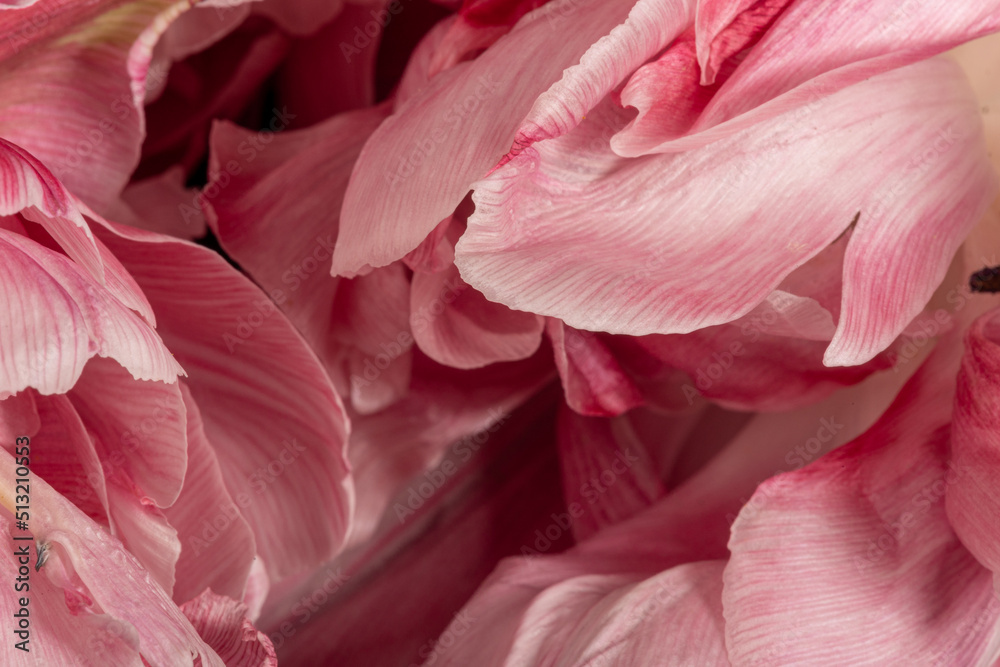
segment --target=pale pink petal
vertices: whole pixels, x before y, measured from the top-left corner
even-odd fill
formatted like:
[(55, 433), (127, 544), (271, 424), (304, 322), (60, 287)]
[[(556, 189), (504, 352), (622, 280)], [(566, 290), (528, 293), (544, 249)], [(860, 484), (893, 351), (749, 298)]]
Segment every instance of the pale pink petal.
[(272, 643), (266, 635), (256, 629), (248, 617), (246, 606), (226, 596), (215, 594), (211, 589), (206, 589), (197, 597), (183, 604), (180, 609), (190, 621), (201, 636), (226, 664), (231, 667), (277, 667), (277, 660)]
[(5, 287), (0, 293), (1, 310), (10, 320), (9, 326), (0, 327), (2, 358), (0, 365), (0, 395), (15, 393), (31, 385), (44, 394), (65, 393), (75, 384), (87, 359), (94, 355), (112, 358), (124, 366), (135, 379), (173, 381), (182, 370), (163, 344), (156, 332), (106, 291), (99, 287), (70, 260), (23, 237), (0, 229), (0, 283)]
[(532, 313), (513, 311), (503, 305), (487, 301), (482, 294), (467, 285), (461, 278), (457, 268), (453, 265), (438, 273), (414, 273), (410, 298), (410, 325), (415, 340), (423, 352), (440, 363), (458, 368), (475, 368), (498, 362), (520, 360), (532, 356), (541, 344), (544, 319)]
[(175, 577), (175, 568), (182, 549), (177, 529), (171, 526), (163, 512), (141, 495), (142, 491), (134, 486), (123, 473), (107, 475), (108, 513), (113, 535), (119, 539), (126, 550), (135, 557), (157, 585), (170, 596), (173, 592)]
[[(475, 187), (476, 210), (455, 252), (464, 279), (491, 299), (517, 309), (558, 317), (576, 328), (632, 334), (682, 333), (733, 320), (750, 312), (789, 274), (834, 241), (861, 212), (847, 248), (840, 321), (824, 360), (827, 365), (863, 364), (889, 345), (923, 306), (943, 276), (955, 250), (995, 192), (994, 178), (984, 154), (976, 104), (954, 66), (944, 61), (928, 61), (873, 78), (832, 95), (804, 113), (793, 112), (756, 125), (745, 132), (685, 153), (625, 161), (600, 148), (601, 138), (625, 119), (611, 107), (570, 134), (527, 150)], [(625, 203), (619, 194), (633, 193)]]
[[(333, 275), (354, 275), (368, 266), (383, 266), (413, 250), (465, 197), (472, 183), (490, 171), (511, 148), (518, 128), (536, 100), (553, 84), (558, 85), (531, 117), (538, 122), (550, 122), (558, 96), (580, 95), (573, 108), (599, 100), (607, 91), (596, 90), (627, 72), (626, 60), (647, 58), (649, 44), (635, 45), (632, 24), (598, 47), (585, 66), (571, 70), (560, 87), (557, 82), (564, 69), (577, 64), (593, 43), (629, 17), (630, 2), (558, 0), (524, 17), (515, 28), (474, 60), (456, 66), (431, 79), (430, 84), (400, 106), (376, 132), (361, 153), (345, 197), (340, 234), (333, 264)], [(671, 38), (669, 25), (662, 30), (650, 28), (649, 40)], [(637, 10), (636, 19), (665, 18)]]
[(890, 70), (928, 58), (967, 41), (997, 31), (1000, 19), (993, 0), (976, 0), (962, 4), (956, 11), (945, 3), (874, 3), (869, 0), (852, 0), (832, 4), (817, 0), (791, 3), (710, 103), (688, 134), (681, 137), (625, 132), (613, 139), (613, 146), (621, 155), (638, 155), (650, 152), (676, 152), (701, 147), (793, 109), (812, 106), (834, 92)]
[(252, 513), (253, 506), (248, 495), (241, 494), (238, 505), (225, 486), (218, 459), (205, 434), (200, 412), (183, 383), (181, 389), (187, 413), (188, 458), (183, 490), (176, 502), (163, 512), (177, 531), (182, 548), (176, 567), (175, 601), (181, 602), (191, 599), (207, 588), (236, 599), (242, 599), (256, 551), (253, 533), (242, 513), (243, 508)]
[(0, 171), (3, 175), (3, 187), (0, 191), (0, 215), (11, 215), (22, 213), (26, 218), (43, 226), (66, 253), (97, 280), (102, 280), (103, 273), (100, 254), (90, 229), (72, 197), (57, 178), (31, 154), (13, 143), (0, 138)]
[(611, 416), (620, 414), (643, 403), (641, 392), (603, 341), (590, 332), (576, 330), (555, 319), (548, 319), (546, 330), (554, 351), (556, 367), (561, 378), (567, 404), (580, 414), (594, 416)]
[[(588, 49), (578, 64), (566, 70), (561, 80), (538, 97), (525, 119), (521, 122), (512, 148), (505, 161), (536, 142), (561, 136), (576, 127), (596, 105), (636, 68), (679, 36), (694, 18), (694, 1), (640, 0), (631, 8), (627, 19)], [(547, 4), (546, 9), (564, 19), (580, 11), (579, 2)]]
[(557, 647), (558, 665), (654, 665), (668, 655), (672, 665), (711, 666), (730, 667), (726, 650), (721, 600), (723, 561), (705, 561), (675, 567), (632, 586), (621, 589), (603, 599), (584, 616), (564, 645)]
[(994, 630), (1000, 614), (988, 571), (966, 550), (949, 525), (943, 499), (950, 486), (963, 484), (962, 471), (946, 466), (950, 417), (958, 349), (955, 338), (942, 343), (877, 424), (858, 439), (798, 471), (775, 477), (762, 484), (734, 523), (723, 596), (729, 654), (735, 664), (818, 662), (836, 661), (854, 664), (991, 664), (996, 658), (997, 642)]
[[(112, 360), (93, 359), (89, 362), (80, 380), (68, 396), (42, 397), (45, 427), (34, 440), (37, 452), (42, 451), (32, 469), (75, 505), (96, 520), (107, 522), (110, 530), (150, 573), (156, 582), (169, 593), (174, 585), (174, 570), (181, 546), (176, 534), (156, 504), (130, 476), (133, 472), (151, 487), (151, 493), (173, 502), (182, 481), (186, 445), (183, 428), (184, 414), (176, 387), (159, 383), (139, 383)], [(161, 481), (149, 475), (149, 462), (163, 462), (165, 479)], [(171, 463), (179, 458), (181, 468), (171, 481)], [(153, 405), (157, 406), (158, 421), (154, 419)], [(127, 386), (132, 393), (120, 391), (122, 385)], [(179, 403), (170, 405), (172, 393)]]
[(108, 496), (104, 471), (104, 465), (84, 424), (71, 402), (65, 395), (53, 396), (40, 396), (36, 399), (42, 427), (31, 440), (34, 446), (30, 469), (63, 497), (102, 526), (109, 527)]
[(570, 569), (567, 579), (558, 581), (558, 570), (551, 568), (548, 576), (524, 576), (531, 566), (518, 567), (510, 560), (502, 566), (456, 618), (435, 647), (436, 665), (553, 665), (561, 667), (614, 664), (634, 666), (660, 664), (669, 655), (669, 664), (684, 665), (728, 666), (721, 603), (723, 561), (707, 561), (679, 566), (647, 578), (626, 574), (587, 574)]
[(1000, 368), (1000, 333), (996, 310), (975, 321), (966, 338), (966, 351), (958, 381), (952, 437), (951, 465), (961, 473), (960, 484), (949, 485), (946, 495), (947, 514), (959, 538), (983, 565), (991, 570), (1000, 591), (1000, 552), (996, 537), (1000, 531), (997, 497), (993, 490), (1000, 470), (1000, 432), (997, 425), (1000, 390), (997, 379)]
[[(30, 591), (16, 591), (14, 585), (6, 586), (0, 596), (0, 604), (12, 614), (19, 611), (21, 599), (29, 599), (27, 610), (30, 626), (25, 637), (29, 640), (21, 651), (16, 645), (23, 640), (14, 633), (0, 647), (0, 661), (10, 667), (36, 667), (40, 665), (79, 665), (83, 656), (95, 661), (90, 663), (110, 667), (142, 667), (139, 648), (139, 637), (134, 628), (106, 614), (89, 613), (81, 614), (68, 607), (64, 590), (50, 581), (43, 571), (37, 573), (30, 569)], [(15, 529), (11, 515), (3, 509), (0, 513), (0, 534), (4, 539), (4, 552), (0, 557), (0, 573), (10, 582), (16, 582), (20, 563), (14, 553), (23, 545), (31, 545), (28, 541), (13, 541), (11, 537), (25, 535)], [(32, 569), (36, 558), (35, 547), (31, 547), (26, 563)]]
[(346, 422), (342, 406), (319, 362), (298, 333), (265, 294), (213, 252), (191, 243), (111, 224), (96, 233), (133, 274), (152, 304), (166, 342), (189, 371), (188, 385), (204, 420), (205, 432), (217, 454), (228, 490), (237, 498), (241, 492), (253, 498), (254, 510), (246, 516), (254, 531), (259, 553), (274, 580), (326, 561), (342, 546), (354, 498), (345, 452)]
[[(117, 541), (39, 478), (33, 477), (31, 484), (32, 502), (30, 528), (35, 541), (48, 545), (49, 553), (46, 565), (32, 577), (32, 583), (41, 584), (39, 597), (60, 594), (57, 587), (76, 582), (76, 588), (63, 598), (63, 606), (75, 599), (71, 610), (75, 618), (86, 621), (91, 629), (85, 630), (74, 622), (77, 631), (94, 638), (82, 652), (103, 664), (107, 655), (109, 660), (121, 660), (122, 641), (113, 639), (110, 644), (104, 642), (105, 635), (93, 628), (94, 621), (110, 634), (131, 639), (130, 643), (150, 663), (165, 667), (190, 667), (194, 656), (200, 656), (203, 667), (220, 667), (224, 664), (198, 634), (165, 593), (131, 555)], [(14, 457), (5, 451), (0, 453), (0, 473), (6, 481), (16, 479)], [(8, 482), (0, 491), (0, 503), (6, 508), (14, 508), (13, 485)], [(12, 529), (10, 510), (4, 510), (5, 534)], [(67, 629), (61, 626), (58, 637), (52, 636), (51, 645), (59, 645)], [(4, 642), (4, 651), (15, 652), (10, 642)], [(95, 618), (92, 614), (104, 612), (110, 619)], [(82, 649), (84, 640), (80, 637), (73, 648)], [(4, 563), (13, 563), (12, 557), (6, 556)], [(134, 661), (117, 664), (138, 664)]]

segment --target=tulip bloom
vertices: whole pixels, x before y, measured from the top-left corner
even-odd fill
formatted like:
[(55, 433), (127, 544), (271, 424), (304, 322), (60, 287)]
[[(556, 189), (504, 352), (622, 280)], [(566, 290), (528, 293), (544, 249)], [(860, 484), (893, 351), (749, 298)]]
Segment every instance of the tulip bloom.
[(997, 298), (968, 290), (968, 277), (997, 264), (993, 42), (965, 43), (1000, 31), (1000, 7), (987, 0), (952, 5), (868, 0), (594, 0), (100, 1), (24, 0), (0, 6), (0, 518), (9, 547), (0, 559), (15, 633), (0, 651), (6, 664), (252, 665), (341, 664), (993, 664), (997, 659), (996, 414)]

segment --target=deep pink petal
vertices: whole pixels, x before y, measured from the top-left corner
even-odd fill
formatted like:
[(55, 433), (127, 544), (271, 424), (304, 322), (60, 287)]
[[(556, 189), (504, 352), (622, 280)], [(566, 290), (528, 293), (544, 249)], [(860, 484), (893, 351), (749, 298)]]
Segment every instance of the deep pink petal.
[(227, 665), (242, 667), (277, 667), (277, 660), (272, 643), (266, 635), (256, 629), (247, 616), (246, 606), (226, 596), (217, 594), (207, 589), (197, 597), (183, 604), (181, 610), (201, 636)]
[(555, 355), (555, 364), (561, 378), (567, 404), (579, 414), (593, 416), (614, 416), (641, 405), (643, 400), (640, 390), (620, 365), (605, 343), (590, 332), (578, 331), (558, 320), (548, 319), (546, 329)]
[[(295, 41), (277, 74), (276, 95), (280, 104), (285, 104), (297, 114), (292, 127), (300, 128), (317, 123), (342, 112), (371, 106), (375, 99), (375, 67), (379, 46), (378, 39), (369, 37), (365, 30), (373, 21), (372, 8), (348, 3), (333, 21), (328, 22), (314, 35)], [(324, 85), (316, 85), (317, 79), (322, 79)], [(392, 20), (405, 20), (392, 15)]]
[[(215, 125), (212, 136), (211, 180), (201, 196), (209, 221), (225, 249), (267, 290), (316, 351), (341, 391), (358, 408), (368, 413), (386, 406), (405, 392), (409, 379), (407, 350), (412, 344), (408, 321), (409, 282), (401, 266), (387, 268), (351, 281), (331, 279), (328, 268), (337, 233), (337, 216), (351, 167), (364, 142), (389, 110), (384, 106), (343, 114), (315, 126), (278, 135), (249, 162), (245, 155), (256, 134), (222, 122)], [(315, 216), (315, 206), (331, 212), (331, 216)], [(388, 363), (378, 358), (389, 347)]]
[(197, 192), (184, 188), (184, 173), (180, 167), (173, 167), (160, 175), (129, 185), (122, 194), (121, 200), (113, 206), (108, 217), (120, 223), (184, 239), (194, 239), (205, 235), (206, 225), (200, 206)]
[(735, 3), (722, 0), (702, 0), (697, 6), (695, 27), (697, 36), (697, 62), (702, 70), (701, 83), (709, 85), (715, 82), (720, 67), (725, 60), (754, 43), (783, 9), (790, 4), (790, 0), (739, 0)]
[(18, 437), (24, 436), (33, 437), (41, 427), (37, 405), (32, 391), (24, 391), (0, 401), (0, 437), (6, 442), (12, 442)]
[(568, 507), (583, 508), (572, 525), (576, 540), (583, 540), (606, 526), (619, 523), (654, 504), (666, 492), (649, 453), (626, 416), (610, 419), (581, 417), (564, 406), (560, 413), (558, 438), (563, 482)]
[[(172, 65), (162, 93), (145, 108), (148, 130), (142, 146), (142, 160), (134, 176), (139, 179), (148, 179), (180, 164), (188, 175), (205, 159), (209, 134), (213, 121), (219, 119), (239, 119), (274, 131), (288, 126), (287, 116), (295, 113), (293, 109), (273, 106), (265, 107), (261, 89), (276, 70), (289, 49), (291, 39), (266, 20), (250, 18), (220, 42)], [(247, 154), (240, 157), (240, 165), (248, 165), (273, 135), (263, 131), (259, 140), (246, 148)], [(237, 12), (243, 10), (241, 5), (217, 10)]]
[(1000, 371), (1000, 333), (996, 310), (983, 316), (974, 323), (966, 338), (966, 351), (958, 381), (952, 437), (951, 465), (962, 474), (961, 483), (950, 485), (946, 493), (946, 507), (949, 520), (963, 543), (983, 565), (994, 573), (994, 579), (1000, 582), (1000, 549), (997, 542), (1000, 526), (998, 503), (994, 490), (1000, 469), (1000, 431), (998, 425), (1000, 414), (1000, 388), (997, 384)]
[(267, 17), (279, 25), (284, 31), (297, 35), (308, 35), (316, 31), (339, 14), (344, 5), (343, 0), (295, 0), (290, 2), (286, 0), (264, 0), (252, 4), (253, 13)]
[[(516, 363), (495, 364), (468, 372), (440, 366), (419, 354), (415, 354), (412, 384), (405, 397), (387, 408), (369, 415), (361, 415), (353, 419), (350, 452), (351, 462), (356, 481), (358, 497), (352, 543), (361, 543), (370, 536), (402, 484), (416, 477), (420, 485), (419, 476), (449, 455), (462, 465), (485, 445), (511, 412), (552, 379), (551, 367), (540, 351), (534, 358)], [(402, 523), (411, 515), (420, 496), (405, 493), (391, 508), (393, 520)]]

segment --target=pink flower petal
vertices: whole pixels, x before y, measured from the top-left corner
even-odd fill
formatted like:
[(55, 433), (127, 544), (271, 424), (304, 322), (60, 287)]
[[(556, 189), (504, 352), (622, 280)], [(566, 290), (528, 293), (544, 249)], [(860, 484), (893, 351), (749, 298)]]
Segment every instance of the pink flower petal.
[(247, 616), (246, 606), (232, 599), (207, 589), (197, 597), (182, 605), (181, 610), (190, 621), (201, 636), (227, 665), (243, 667), (277, 667), (278, 664), (271, 641), (261, 632), (257, 630)]
[(546, 329), (554, 351), (556, 367), (561, 378), (567, 404), (574, 410), (583, 415), (596, 416), (615, 416), (640, 405), (643, 401), (641, 393), (627, 373), (622, 368), (605, 343), (590, 332), (578, 331), (555, 319), (548, 319)]
[(457, 268), (453, 266), (436, 273), (414, 273), (410, 298), (410, 325), (414, 339), (424, 353), (440, 363), (458, 368), (475, 368), (498, 362), (526, 359), (534, 354), (541, 344), (544, 319), (531, 313), (513, 311), (502, 305), (487, 301), (482, 294), (468, 286), (461, 278)]
[[(170, 0), (157, 0), (121, 6), (77, 25), (40, 48), (26, 49), (0, 62), (1, 117), (0, 135), (34, 154), (53, 171), (69, 190), (100, 212), (106, 211), (122, 190), (137, 162), (144, 129), (141, 107), (145, 80), (154, 44), (168, 25), (188, 7)], [(40, 16), (64, 26), (64, 17), (56, 6)], [(31, 12), (45, 11), (40, 6)]]
[[(341, 228), (332, 268), (334, 275), (354, 275), (368, 266), (383, 266), (412, 250), (461, 203), (473, 182), (491, 170), (510, 149), (520, 125), (533, 127), (533, 138), (541, 139), (542, 125), (567, 122), (554, 107), (574, 113), (603, 96), (626, 73), (629, 62), (638, 65), (673, 36), (668, 24), (641, 33), (636, 24), (667, 19), (645, 7), (657, 3), (644, 1), (633, 22), (597, 47), (585, 64), (571, 70), (562, 83), (558, 79), (564, 69), (576, 64), (594, 43), (629, 16), (630, 2), (564, 0), (551, 3), (522, 19), (515, 28), (474, 60), (437, 75), (421, 92), (408, 100), (375, 132), (360, 155), (345, 196)], [(551, 39), (556, 29), (561, 39)], [(542, 93), (555, 86), (543, 100)], [(491, 104), (501, 98), (503, 105)]]
[[(186, 387), (182, 383), (181, 390), (187, 412), (188, 457), (183, 489), (176, 503), (163, 511), (177, 532), (183, 546), (176, 567), (176, 583), (174, 587), (174, 600), (180, 602), (190, 600), (207, 588), (236, 599), (242, 599), (247, 583), (256, 550), (253, 532), (242, 513), (243, 506), (237, 505), (225, 485), (218, 458), (207, 438), (198, 408)], [(253, 506), (241, 498), (248, 512), (253, 512)]]
[(186, 434), (186, 412), (178, 385), (158, 382), (136, 382), (118, 363), (103, 359), (92, 359), (69, 394), (69, 398), (95, 440), (102, 460), (108, 461), (112, 469), (121, 469), (156, 506), (163, 508), (173, 504), (181, 491), (188, 465)]
[[(888, 345), (919, 312), (943, 276), (955, 250), (995, 192), (994, 177), (984, 154), (975, 103), (953, 65), (943, 61), (927, 61), (856, 84), (814, 105), (756, 125), (740, 134), (682, 154), (623, 161), (602, 146), (602, 138), (624, 120), (622, 115), (592, 118), (570, 135), (534, 146), (475, 186), (476, 211), (456, 249), (456, 262), (466, 280), (489, 298), (514, 308), (556, 317), (577, 328), (631, 334), (682, 333), (733, 320), (751, 311), (790, 273), (835, 240), (861, 211), (846, 252), (841, 318), (824, 360), (827, 365), (863, 364)], [(623, 204), (621, 191), (634, 193)]]
[(945, 498), (948, 518), (962, 542), (984, 566), (991, 570), (1000, 591), (1000, 552), (996, 539), (1000, 528), (997, 499), (993, 490), (1000, 467), (1000, 433), (997, 429), (999, 388), (996, 382), (1000, 368), (1000, 332), (997, 312), (993, 311), (976, 320), (966, 338), (966, 350), (958, 380), (952, 438), (951, 466), (962, 473), (961, 483), (948, 486)]
[(259, 553), (273, 579), (280, 579), (331, 558), (343, 544), (353, 501), (353, 490), (345, 455), (346, 423), (343, 408), (319, 362), (296, 331), (264, 293), (213, 252), (186, 242), (110, 224), (97, 234), (133, 274), (152, 304), (170, 347), (190, 371), (189, 388), (201, 411), (206, 433), (217, 454), (227, 488), (238, 502), (242, 493), (253, 500), (254, 510), (246, 515), (255, 533)]
[[(371, 106), (375, 100), (375, 64), (379, 49), (378, 39), (369, 37), (364, 30), (374, 21), (371, 8), (348, 3), (335, 18), (310, 37), (295, 41), (277, 74), (276, 95), (280, 104), (288, 106), (296, 115), (293, 127), (299, 128), (315, 124), (342, 112)], [(324, 81), (324, 85), (315, 85), (320, 78)], [(376, 17), (382, 10), (375, 10)], [(398, 20), (394, 14), (390, 20)]]
[(948, 523), (943, 499), (950, 486), (961, 483), (962, 471), (945, 466), (957, 347), (955, 339), (943, 343), (873, 428), (845, 447), (800, 470), (773, 478), (762, 485), (734, 523), (723, 595), (729, 654), (735, 664), (838, 660), (854, 664), (904, 663), (985, 664), (995, 659), (993, 627), (1000, 617), (989, 574), (961, 544)]
[[(71, 579), (77, 582), (78, 594), (84, 596), (75, 616), (85, 622), (73, 622), (70, 632), (62, 625), (48, 643), (56, 657), (61, 645), (101, 662), (120, 660), (123, 650), (122, 636), (151, 663), (168, 667), (191, 667), (193, 656), (200, 656), (204, 667), (220, 667), (224, 664), (201, 638), (159, 585), (117, 541), (39, 478), (34, 476), (31, 483), (32, 504), (30, 527), (36, 541), (49, 545), (50, 555), (42, 571), (32, 576), (32, 584), (40, 583), (39, 600), (59, 593), (57, 586), (67, 585)], [(15, 480), (15, 460), (7, 451), (0, 453), (0, 474), (4, 480)], [(13, 507), (13, 485), (8, 481), (0, 491), (0, 499), (5, 508)], [(15, 542), (11, 540), (2, 560), (8, 575), (16, 562), (12, 554)], [(5, 534), (12, 530), (12, 516), (7, 509), (2, 510)], [(10, 641), (1, 649), (8, 655), (17, 654)], [(110, 618), (93, 617), (94, 610), (101, 610)], [(58, 608), (53, 599), (44, 605), (54, 611)], [(71, 595), (61, 599), (64, 610)], [(44, 627), (47, 622), (44, 615), (37, 619)], [(95, 626), (104, 627), (107, 632), (96, 631)], [(4, 608), (14, 608), (9, 600)], [(93, 640), (86, 643), (83, 636)], [(68, 664), (76, 663), (75, 656)], [(9, 664), (20, 664), (10, 659)]]
[(207, 230), (205, 221), (197, 199), (197, 191), (184, 188), (184, 173), (180, 167), (173, 167), (160, 175), (129, 185), (122, 194), (121, 200), (113, 205), (108, 217), (121, 223), (159, 233), (186, 239), (192, 239), (204, 236)]
[[(710, 103), (686, 136), (678, 137), (626, 130), (611, 142), (618, 154), (634, 156), (654, 152), (676, 152), (694, 149), (732, 135), (795, 108), (815, 104), (832, 93), (885, 72), (917, 62), (1000, 28), (1000, 19), (992, 0), (977, 0), (963, 4), (958, 11), (941, 2), (905, 4), (859, 0), (831, 4), (818, 0), (792, 2)], [(699, 43), (699, 61), (704, 65), (705, 43)], [(729, 11), (746, 5), (742, 2), (730, 6)]]
[[(460, 464), (466, 462), (489, 441), (498, 427), (508, 419), (510, 413), (552, 379), (551, 367), (539, 353), (534, 358), (514, 363), (496, 364), (466, 372), (438, 365), (420, 354), (415, 354), (412, 383), (406, 396), (384, 410), (368, 415), (353, 418), (350, 453), (358, 494), (352, 543), (360, 543), (369, 538), (401, 485), (440, 463), (444, 456), (455, 456)], [(410, 516), (415, 501), (407, 492), (391, 508), (394, 520), (402, 522)]]
[(76, 383), (87, 359), (95, 355), (113, 358), (124, 366), (135, 379), (171, 382), (183, 371), (167, 350), (154, 330), (105, 290), (99, 287), (70, 260), (21, 236), (0, 229), (0, 283), (6, 287), (0, 294), (0, 313), (9, 318), (8, 326), (0, 326), (4, 362), (0, 366), (0, 395), (7, 395), (31, 386), (43, 394), (65, 393)]
[(567, 506), (581, 508), (573, 523), (573, 532), (577, 540), (583, 540), (606, 526), (617, 524), (648, 508), (666, 492), (645, 446), (625, 416), (609, 419), (581, 417), (564, 406), (560, 413), (558, 439)]

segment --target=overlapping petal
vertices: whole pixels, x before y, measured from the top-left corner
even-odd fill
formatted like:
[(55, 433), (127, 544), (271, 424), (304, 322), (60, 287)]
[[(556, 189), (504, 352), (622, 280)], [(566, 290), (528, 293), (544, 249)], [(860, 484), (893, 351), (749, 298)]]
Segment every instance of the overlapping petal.
[(268, 297), (213, 252), (180, 240), (104, 223), (98, 234), (135, 277), (152, 304), (169, 347), (190, 370), (188, 386), (199, 407), (207, 435), (217, 454), (226, 486), (238, 504), (254, 506), (245, 515), (257, 539), (258, 554), (275, 580), (331, 558), (344, 542), (353, 503), (353, 489), (346, 461), (346, 421), (341, 403), (315, 355)]
[(629, 160), (616, 157), (603, 142), (625, 119), (613, 109), (591, 118), (575, 132), (527, 150), (475, 187), (476, 211), (456, 249), (456, 261), (465, 279), (491, 299), (515, 308), (557, 317), (577, 328), (629, 334), (681, 333), (733, 320), (751, 311), (790, 273), (835, 240), (860, 215), (845, 258), (842, 304), (837, 330), (823, 360), (830, 366), (864, 363), (888, 345), (924, 305), (945, 272), (953, 254), (995, 193), (995, 178), (983, 152), (975, 104), (955, 68), (945, 61), (929, 61), (879, 76), (699, 149), (673, 155)]

